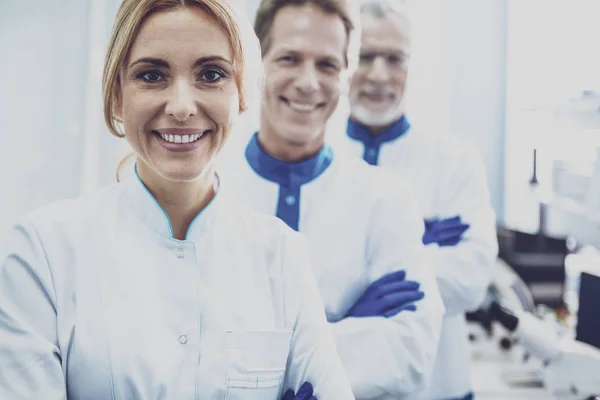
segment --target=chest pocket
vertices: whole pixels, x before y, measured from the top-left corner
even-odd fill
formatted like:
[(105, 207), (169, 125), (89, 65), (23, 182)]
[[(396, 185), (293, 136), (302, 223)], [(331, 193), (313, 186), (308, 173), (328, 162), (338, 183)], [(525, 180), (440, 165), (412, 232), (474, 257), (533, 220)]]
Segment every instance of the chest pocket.
[(227, 371), (225, 400), (278, 400), (281, 394), (292, 335), (292, 331), (226, 331), (225, 349), (227, 358)]

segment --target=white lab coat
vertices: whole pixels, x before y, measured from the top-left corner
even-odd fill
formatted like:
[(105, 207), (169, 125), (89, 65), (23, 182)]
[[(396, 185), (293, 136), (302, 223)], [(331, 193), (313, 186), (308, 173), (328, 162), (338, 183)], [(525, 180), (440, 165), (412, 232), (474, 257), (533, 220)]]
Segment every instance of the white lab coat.
[[(357, 399), (402, 399), (409, 393), (422, 388), (431, 374), (441, 327), (443, 307), (436, 285), (434, 274), (421, 241), (424, 227), (412, 192), (403, 182), (384, 170), (372, 167), (362, 161), (336, 153), (330, 166), (315, 179), (301, 186), (299, 209), (299, 231), (305, 234), (308, 240), (314, 274), (317, 279), (327, 316), (337, 340), (337, 348)], [(417, 312), (402, 312), (394, 317), (344, 318), (351, 307), (371, 283), (386, 274), (401, 269), (406, 271), (407, 279), (419, 281), (426, 297), (417, 303)], [(227, 196), (240, 201), (258, 211), (275, 215), (279, 193), (279, 185), (260, 176), (250, 167), (243, 154), (238, 157), (231, 156), (220, 172), (234, 183), (228, 187)]]
[[(470, 227), (464, 235), (464, 239), (455, 247), (438, 247), (436, 243), (426, 246), (436, 272), (438, 285), (446, 310), (441, 338), (431, 386), (419, 398), (425, 400), (458, 398), (471, 391), (470, 372), (470, 351), (465, 313), (479, 307), (485, 296), (490, 281), (498, 250), (495, 226), (495, 214), (492, 208), (482, 160), (473, 146), (455, 136), (435, 136), (412, 128), (395, 140), (383, 143), (380, 148), (378, 165), (411, 181), (416, 191), (423, 218), (460, 216)], [(350, 152), (359, 157), (363, 157), (364, 147), (362, 143), (338, 132), (332, 140), (335, 148)]]
[(310, 267), (304, 239), (276, 219), (225, 204), (220, 195), (193, 221), (184, 241), (173, 239), (167, 216), (140, 181), (134, 179), (78, 199), (62, 201), (32, 213), (14, 228), (7, 255), (0, 268), (0, 399), (128, 399), (279, 400), (285, 388), (297, 389), (306, 380), (313, 384), (319, 399), (354, 399), (335, 348)]

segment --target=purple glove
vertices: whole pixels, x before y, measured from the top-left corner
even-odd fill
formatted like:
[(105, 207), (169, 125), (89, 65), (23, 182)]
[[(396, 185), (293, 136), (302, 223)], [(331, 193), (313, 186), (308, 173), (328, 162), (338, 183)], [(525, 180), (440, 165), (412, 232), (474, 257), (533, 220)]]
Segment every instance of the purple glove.
[(346, 317), (366, 317), (381, 316), (387, 318), (391, 317), (402, 311), (416, 311), (416, 306), (414, 303), (424, 297), (424, 293), (419, 290), (420, 285), (418, 282), (405, 280), (406, 274), (404, 270), (399, 270), (386, 275), (371, 284), (364, 293), (350, 309)]
[(425, 220), (425, 232), (422, 239), (423, 244), (427, 245), (431, 243), (437, 243), (439, 247), (450, 246), (454, 246), (462, 240), (462, 234), (471, 226), (468, 224), (462, 223), (460, 216), (456, 216), (454, 217), (440, 220), (438, 219)]
[(291, 389), (286, 392), (282, 399), (283, 400), (318, 400), (313, 394), (313, 387), (309, 382), (305, 382), (300, 387), (296, 395)]

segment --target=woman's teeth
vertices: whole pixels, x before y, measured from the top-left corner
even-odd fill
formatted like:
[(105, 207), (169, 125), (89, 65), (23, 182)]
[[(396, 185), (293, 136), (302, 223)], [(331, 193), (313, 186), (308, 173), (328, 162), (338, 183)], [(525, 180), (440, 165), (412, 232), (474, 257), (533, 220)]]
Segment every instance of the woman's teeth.
[(173, 143), (189, 143), (194, 142), (199, 139), (203, 136), (202, 134), (188, 135), (176, 135), (164, 134), (159, 132), (160, 137), (164, 140)]

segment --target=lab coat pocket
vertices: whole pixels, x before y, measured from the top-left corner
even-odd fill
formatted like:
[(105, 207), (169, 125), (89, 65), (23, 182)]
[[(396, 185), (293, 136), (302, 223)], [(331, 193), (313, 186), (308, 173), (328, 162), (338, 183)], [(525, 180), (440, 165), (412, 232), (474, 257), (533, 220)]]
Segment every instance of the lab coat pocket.
[(226, 336), (227, 374), (227, 381), (226, 400), (277, 400), (280, 396), (281, 388), (283, 383), (292, 335), (292, 331), (247, 331), (239, 332), (227, 331)]

